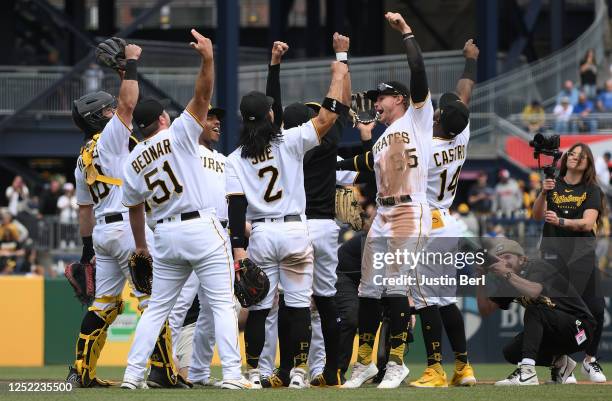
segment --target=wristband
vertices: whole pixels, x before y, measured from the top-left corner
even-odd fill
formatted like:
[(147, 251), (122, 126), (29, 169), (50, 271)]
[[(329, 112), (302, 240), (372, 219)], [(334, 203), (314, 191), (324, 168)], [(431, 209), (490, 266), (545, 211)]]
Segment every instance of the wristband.
[(127, 61), (126, 59), (126, 67), (125, 71), (124, 80), (137, 80), (137, 60), (132, 59), (128, 59)]
[(93, 243), (92, 236), (85, 236), (87, 237), (82, 237), (82, 241), (84, 249), (85, 248), (93, 248)]
[(402, 39), (404, 40), (414, 38), (414, 34), (411, 32), (407, 33), (406, 33), (402, 35)]
[(477, 80), (476, 79), (477, 61), (476, 59), (468, 58), (467, 58), (465, 62), (465, 68), (463, 74), (461, 78), (464, 79), (469, 79), (473, 81)]
[(336, 60), (341, 62), (348, 61), (348, 53), (346, 52), (337, 52), (336, 55)]
[(565, 222), (565, 219), (564, 218), (560, 218), (558, 219), (559, 225), (560, 226), (564, 226)]
[(326, 97), (320, 106), (332, 112), (340, 115), (343, 114), (347, 114), (349, 111), (349, 107), (343, 104), (339, 101), (328, 97)]

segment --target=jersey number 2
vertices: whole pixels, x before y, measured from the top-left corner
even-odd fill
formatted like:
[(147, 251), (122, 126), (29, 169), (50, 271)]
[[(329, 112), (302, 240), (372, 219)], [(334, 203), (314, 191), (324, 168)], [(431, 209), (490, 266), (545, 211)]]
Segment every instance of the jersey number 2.
[[(161, 197), (152, 197), (152, 200), (159, 204), (166, 202), (170, 198), (171, 194), (165, 181), (158, 178), (154, 180), (151, 180), (151, 177), (159, 171), (155, 168), (144, 175), (145, 181), (149, 190), (154, 192), (156, 187), (160, 187), (163, 194)], [(172, 170), (168, 161), (165, 161), (162, 168), (167, 174), (174, 187), (174, 192), (180, 195), (183, 191), (183, 187), (178, 181), (173, 171)]]
[(443, 201), (445, 194), (445, 190), (446, 190), (455, 194), (458, 182), (458, 178), (461, 170), (461, 165), (457, 170), (452, 177), (450, 182), (446, 188), (446, 183), (448, 171), (446, 168), (440, 175), (441, 184), (440, 188), (440, 192), (437, 199), (439, 201)]
[(259, 170), (258, 175), (262, 179), (266, 173), (271, 173), (271, 177), (265, 192), (264, 197), (265, 202), (272, 202), (277, 200), (282, 197), (282, 189), (280, 189), (273, 195), (271, 194), (273, 190), (275, 184), (278, 178), (278, 170), (273, 166), (269, 166)]

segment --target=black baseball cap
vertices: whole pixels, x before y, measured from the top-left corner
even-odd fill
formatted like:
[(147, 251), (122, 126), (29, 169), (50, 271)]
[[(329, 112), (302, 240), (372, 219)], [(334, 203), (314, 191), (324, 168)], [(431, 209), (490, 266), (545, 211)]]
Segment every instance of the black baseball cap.
[(441, 125), (445, 133), (453, 137), (459, 134), (467, 127), (469, 120), (469, 110), (466, 106), (455, 93), (447, 92), (442, 95), (439, 100), (440, 120)]
[(133, 118), (136, 124), (140, 129), (144, 129), (156, 121), (163, 112), (167, 101), (163, 100), (160, 101), (153, 98), (145, 98), (138, 103), (135, 108), (133, 112)]
[(409, 96), (409, 91), (407, 87), (403, 84), (397, 81), (391, 81), (378, 84), (377, 89), (366, 91), (366, 97), (372, 101), (376, 103), (378, 96), (383, 95), (402, 96), (406, 98)]
[(265, 95), (264, 93), (256, 91), (252, 91), (243, 96), (240, 103), (240, 111), (244, 121), (261, 121), (265, 118), (274, 102), (273, 98)]
[(283, 125), (284, 129), (289, 129), (300, 125), (305, 123), (315, 116), (315, 112), (311, 108), (304, 104), (300, 103), (293, 103), (287, 106), (283, 112)]
[(226, 113), (227, 112), (223, 109), (218, 107), (214, 107), (211, 105), (209, 105), (209, 107), (208, 114), (217, 116), (218, 119), (221, 120), (223, 119)]
[(311, 109), (316, 113), (320, 113), (319, 112), (321, 108), (321, 104), (317, 102), (306, 102), (305, 105)]

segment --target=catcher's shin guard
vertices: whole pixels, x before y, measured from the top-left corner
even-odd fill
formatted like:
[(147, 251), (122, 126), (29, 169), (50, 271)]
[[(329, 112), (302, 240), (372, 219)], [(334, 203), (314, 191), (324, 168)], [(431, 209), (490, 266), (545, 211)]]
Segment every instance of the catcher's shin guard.
[(74, 367), (81, 381), (82, 387), (89, 387), (93, 384), (101, 382), (96, 377), (96, 366), (101, 351), (104, 346), (107, 336), (107, 330), (110, 325), (123, 310), (123, 303), (120, 297), (113, 297), (112, 300), (108, 297), (95, 300), (97, 302), (107, 302), (112, 301), (116, 302), (113, 306), (105, 309), (100, 309), (94, 306), (90, 307), (83, 320), (76, 346), (76, 359)]
[(150, 361), (152, 371), (157, 370), (155, 383), (160, 387), (175, 387), (179, 382), (178, 371), (174, 363), (172, 349), (172, 344), (171, 331), (167, 319), (160, 332), (153, 352)]

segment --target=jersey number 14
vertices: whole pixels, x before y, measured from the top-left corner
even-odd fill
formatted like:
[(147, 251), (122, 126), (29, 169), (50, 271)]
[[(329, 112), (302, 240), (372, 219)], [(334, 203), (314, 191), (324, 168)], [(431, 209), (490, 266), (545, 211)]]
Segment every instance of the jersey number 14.
[(450, 182), (446, 188), (446, 185), (448, 170), (444, 169), (440, 175), (441, 186), (440, 184), (440, 192), (437, 198), (438, 201), (442, 201), (445, 196), (445, 190), (455, 195), (458, 183), (458, 180), (461, 169), (461, 165), (453, 175)]

